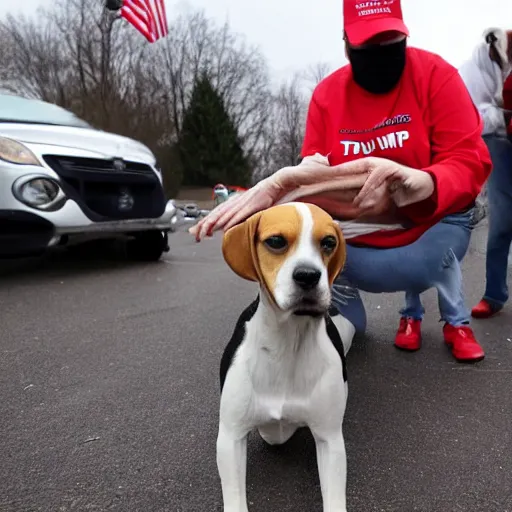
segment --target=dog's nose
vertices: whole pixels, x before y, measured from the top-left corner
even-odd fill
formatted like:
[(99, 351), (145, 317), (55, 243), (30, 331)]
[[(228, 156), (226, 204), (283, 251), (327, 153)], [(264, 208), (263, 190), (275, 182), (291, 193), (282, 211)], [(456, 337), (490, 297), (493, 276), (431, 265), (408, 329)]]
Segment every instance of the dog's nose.
[(294, 281), (299, 285), (302, 289), (307, 290), (314, 288), (318, 283), (320, 279), (321, 275), (321, 271), (313, 267), (306, 266), (302, 266), (295, 269), (292, 276)]

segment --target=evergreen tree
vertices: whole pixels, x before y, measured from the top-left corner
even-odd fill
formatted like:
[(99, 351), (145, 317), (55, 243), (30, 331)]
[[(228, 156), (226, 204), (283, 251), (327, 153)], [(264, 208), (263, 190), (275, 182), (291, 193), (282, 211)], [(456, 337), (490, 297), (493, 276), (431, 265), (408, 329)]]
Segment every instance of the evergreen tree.
[(219, 182), (228, 185), (248, 186), (251, 176), (249, 165), (242, 148), (237, 131), (227, 112), (222, 98), (213, 86), (207, 74), (203, 73), (195, 82), (188, 108), (184, 115), (179, 144), (183, 169), (183, 184), (190, 186), (212, 186)]

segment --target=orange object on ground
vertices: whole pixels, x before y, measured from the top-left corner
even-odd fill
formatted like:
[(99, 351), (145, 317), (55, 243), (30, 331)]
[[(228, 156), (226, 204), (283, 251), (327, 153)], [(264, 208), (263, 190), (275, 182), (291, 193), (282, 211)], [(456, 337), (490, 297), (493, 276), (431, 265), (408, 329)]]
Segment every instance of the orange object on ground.
[(233, 186), (229, 185), (228, 187), (227, 185), (228, 190), (230, 193), (235, 192), (243, 192), (247, 190), (248, 189), (243, 187), (237, 186)]

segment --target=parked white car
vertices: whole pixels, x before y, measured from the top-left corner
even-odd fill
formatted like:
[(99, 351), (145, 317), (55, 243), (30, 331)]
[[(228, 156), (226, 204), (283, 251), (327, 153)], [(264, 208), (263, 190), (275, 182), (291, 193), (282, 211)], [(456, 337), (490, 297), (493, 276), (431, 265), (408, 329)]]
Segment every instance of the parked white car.
[(67, 110), (46, 102), (0, 93), (0, 257), (9, 258), (43, 253), (49, 247), (83, 239), (124, 235), (129, 237), (127, 246), (129, 255), (142, 260), (157, 260), (168, 247), (168, 233), (176, 225), (177, 211), (173, 201), (166, 201), (160, 172), (157, 167), (155, 156), (146, 146), (134, 140), (95, 129)]

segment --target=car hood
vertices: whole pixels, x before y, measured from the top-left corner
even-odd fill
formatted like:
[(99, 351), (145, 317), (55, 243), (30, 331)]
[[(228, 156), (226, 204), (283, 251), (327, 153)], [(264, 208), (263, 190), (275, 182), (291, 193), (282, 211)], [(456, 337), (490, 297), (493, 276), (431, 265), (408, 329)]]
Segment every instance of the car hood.
[(130, 138), (91, 128), (79, 128), (63, 126), (16, 123), (0, 123), (0, 136), (6, 137), (29, 144), (61, 147), (87, 151), (96, 154), (100, 158), (109, 158), (120, 157), (126, 160), (134, 160), (155, 165), (155, 158), (151, 150), (141, 143)]

